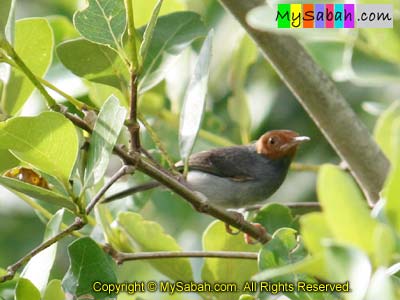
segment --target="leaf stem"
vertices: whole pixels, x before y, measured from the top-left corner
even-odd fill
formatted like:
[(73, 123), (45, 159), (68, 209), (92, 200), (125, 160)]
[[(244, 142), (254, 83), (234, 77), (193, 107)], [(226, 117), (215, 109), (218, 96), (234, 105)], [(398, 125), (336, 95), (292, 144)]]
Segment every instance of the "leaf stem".
[(77, 230), (81, 229), (85, 224), (82, 219), (78, 218), (71, 225), (61, 232), (53, 237), (44, 242), (35, 248), (15, 263), (7, 268), (7, 274), (0, 277), (0, 283), (10, 280), (15, 276), (16, 271), (24, 265), (37, 254), (54, 244), (66, 236)]
[(39, 91), (42, 94), (46, 101), (49, 108), (50, 108), (57, 111), (58, 107), (57, 103), (50, 95), (44, 87), (40, 82), (36, 76), (26, 65), (16, 52), (12, 45), (8, 43), (8, 42), (4, 40), (3, 42), (0, 46), (4, 49), (8, 56), (10, 56), (19, 68), (28, 78), (32, 83)]
[(100, 190), (91, 201), (88, 205), (86, 209), (86, 215), (89, 215), (92, 210), (95, 206), (100, 200), (111, 186), (122, 177), (127, 174), (131, 174), (134, 172), (135, 168), (131, 166), (123, 165), (110, 179)]

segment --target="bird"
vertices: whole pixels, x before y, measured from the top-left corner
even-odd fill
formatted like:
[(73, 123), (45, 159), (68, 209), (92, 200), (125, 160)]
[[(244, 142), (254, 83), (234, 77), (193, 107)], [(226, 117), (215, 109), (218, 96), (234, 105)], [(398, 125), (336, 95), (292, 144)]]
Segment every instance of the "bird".
[[(187, 185), (194, 190), (203, 194), (209, 202), (222, 208), (231, 209), (243, 208), (266, 201), (281, 186), (285, 179), (292, 161), (300, 144), (311, 139), (306, 136), (300, 136), (297, 132), (289, 130), (272, 130), (265, 133), (255, 142), (250, 144), (222, 147), (204, 151), (193, 154), (189, 157), (188, 164), (189, 169), (186, 179)], [(106, 198), (103, 202), (109, 202), (126, 196), (133, 193), (147, 190), (159, 186), (159, 182), (150, 182), (129, 189)], [(178, 170), (183, 171), (185, 162), (181, 161), (175, 165)]]

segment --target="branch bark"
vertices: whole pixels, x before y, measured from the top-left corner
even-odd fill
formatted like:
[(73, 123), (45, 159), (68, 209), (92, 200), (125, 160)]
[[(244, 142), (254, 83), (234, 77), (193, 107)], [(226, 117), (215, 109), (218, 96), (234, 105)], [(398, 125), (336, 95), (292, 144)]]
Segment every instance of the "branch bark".
[(126, 253), (120, 252), (106, 245), (104, 248), (105, 252), (111, 256), (118, 264), (122, 264), (128, 261), (143, 260), (160, 259), (183, 258), (215, 258), (238, 259), (257, 260), (258, 256), (258, 253), (250, 252), (241, 252), (219, 251), (194, 251), (180, 252), (176, 251), (150, 252)]
[(364, 124), (360, 121), (333, 82), (322, 70), (297, 40), (291, 36), (279, 35), (274, 33), (257, 31), (246, 23), (246, 15), (252, 8), (265, 4), (264, 0), (219, 0), (226, 7), (240, 23), (260, 48), (266, 59), (270, 62), (282, 79), (314, 121), (340, 156), (348, 165), (352, 174), (360, 185), (370, 204), (374, 204), (378, 199), (389, 169), (389, 162), (372, 138)]

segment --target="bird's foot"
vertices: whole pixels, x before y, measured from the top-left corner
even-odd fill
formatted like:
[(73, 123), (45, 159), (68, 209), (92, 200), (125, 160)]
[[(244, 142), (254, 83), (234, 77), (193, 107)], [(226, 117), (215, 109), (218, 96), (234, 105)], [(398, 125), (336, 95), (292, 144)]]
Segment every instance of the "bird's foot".
[[(252, 245), (258, 243), (258, 241), (253, 239), (251, 236), (246, 233), (245, 232), (244, 239), (246, 244)], [(267, 231), (261, 224), (257, 223), (252, 223), (253, 226), (257, 227), (260, 233), (260, 236), (266, 235)]]
[(240, 225), (240, 226), (239, 230), (235, 231), (233, 231), (230, 225), (226, 223), (225, 224), (225, 228), (227, 233), (233, 235), (238, 235), (241, 231), (241, 230), (243, 223), (245, 220), (244, 215), (237, 211), (231, 211), (230, 209), (230, 211), (234, 216), (237, 221)]

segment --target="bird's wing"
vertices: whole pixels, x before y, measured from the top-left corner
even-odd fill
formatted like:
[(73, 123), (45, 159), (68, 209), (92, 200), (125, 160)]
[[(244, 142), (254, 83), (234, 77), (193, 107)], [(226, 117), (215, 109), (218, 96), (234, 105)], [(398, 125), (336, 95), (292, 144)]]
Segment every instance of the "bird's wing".
[[(219, 148), (194, 154), (189, 158), (189, 170), (197, 170), (209, 173), (217, 176), (230, 178), (231, 180), (238, 181), (246, 181), (254, 179), (251, 173), (252, 164), (254, 163), (251, 156), (254, 155), (247, 146), (237, 146), (233, 147)], [(183, 168), (183, 162), (179, 162), (176, 167)]]

